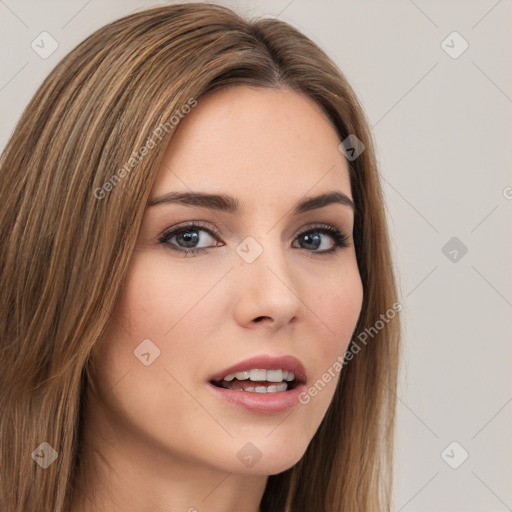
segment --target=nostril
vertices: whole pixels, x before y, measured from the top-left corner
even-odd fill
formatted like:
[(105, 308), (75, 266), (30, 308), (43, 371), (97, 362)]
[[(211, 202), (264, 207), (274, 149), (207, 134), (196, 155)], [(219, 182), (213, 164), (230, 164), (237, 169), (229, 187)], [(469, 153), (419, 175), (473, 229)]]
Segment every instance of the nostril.
[(267, 316), (261, 316), (254, 319), (255, 322), (259, 322), (263, 319), (267, 319), (271, 320), (271, 318)]

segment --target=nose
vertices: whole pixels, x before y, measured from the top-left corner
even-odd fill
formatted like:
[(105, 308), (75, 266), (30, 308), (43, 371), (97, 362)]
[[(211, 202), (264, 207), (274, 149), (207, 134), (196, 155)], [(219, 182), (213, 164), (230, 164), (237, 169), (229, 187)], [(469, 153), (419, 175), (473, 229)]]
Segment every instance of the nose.
[(237, 259), (234, 272), (232, 272), (233, 285), (236, 289), (234, 313), (237, 323), (245, 327), (253, 328), (261, 324), (273, 330), (279, 329), (289, 323), (295, 323), (299, 321), (303, 312), (304, 304), (300, 296), (299, 275), (292, 268), (282, 245), (275, 241), (262, 246), (263, 251), (255, 260), (250, 263), (237, 255)]

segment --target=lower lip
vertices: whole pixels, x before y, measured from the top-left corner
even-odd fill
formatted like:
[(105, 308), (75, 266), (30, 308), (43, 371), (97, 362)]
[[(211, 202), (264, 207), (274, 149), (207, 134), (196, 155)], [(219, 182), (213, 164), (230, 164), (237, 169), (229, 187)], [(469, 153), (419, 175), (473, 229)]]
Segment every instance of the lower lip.
[(283, 412), (289, 409), (298, 403), (298, 397), (306, 388), (305, 384), (299, 384), (290, 390), (278, 392), (264, 393), (250, 392), (221, 388), (209, 383), (210, 387), (217, 396), (236, 406), (238, 406), (252, 412), (263, 414), (273, 414)]

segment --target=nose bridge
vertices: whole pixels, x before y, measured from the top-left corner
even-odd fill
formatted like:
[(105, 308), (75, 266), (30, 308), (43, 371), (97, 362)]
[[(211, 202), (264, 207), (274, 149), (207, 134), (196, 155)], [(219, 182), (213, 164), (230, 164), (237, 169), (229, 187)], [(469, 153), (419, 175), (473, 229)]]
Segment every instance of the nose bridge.
[(243, 272), (257, 278), (257, 280), (276, 280), (275, 273), (287, 282), (289, 279), (287, 275), (290, 273), (289, 250), (278, 235), (278, 230), (262, 230), (257, 233), (248, 236), (240, 243), (236, 249), (237, 254), (242, 261), (238, 263)]
[(283, 323), (291, 319), (298, 314), (302, 303), (299, 294), (299, 289), (295, 274), (289, 260), (290, 252), (278, 235), (278, 230), (261, 230), (257, 234), (248, 236), (237, 246), (236, 250), (239, 261), (236, 266), (239, 312), (243, 312), (243, 317), (248, 320), (263, 316), (271, 318), (278, 323)]

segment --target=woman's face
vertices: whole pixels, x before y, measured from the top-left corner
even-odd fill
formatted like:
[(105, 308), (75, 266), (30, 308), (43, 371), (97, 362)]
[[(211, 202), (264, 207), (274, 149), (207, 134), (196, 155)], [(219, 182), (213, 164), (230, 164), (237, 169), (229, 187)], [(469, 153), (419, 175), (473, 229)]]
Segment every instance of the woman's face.
[[(115, 431), (119, 443), (129, 443), (139, 459), (187, 464), (246, 474), (275, 474), (292, 466), (301, 458), (326, 413), (339, 378), (335, 363), (343, 358), (362, 307), (362, 288), (352, 236), (354, 214), (350, 206), (337, 201), (307, 201), (326, 193), (352, 198), (347, 163), (339, 148), (337, 133), (319, 107), (308, 98), (290, 90), (239, 86), (205, 94), (177, 128), (151, 193), (139, 236), (138, 245), (109, 327), (94, 351), (98, 382), (103, 402), (92, 410), (98, 436)], [(316, 383), (318, 392), (305, 401), (305, 393)], [(237, 370), (243, 371), (234, 378), (212, 384)], [(179, 194), (208, 194), (203, 199), (183, 196)], [(330, 371), (330, 380), (321, 376)]]

